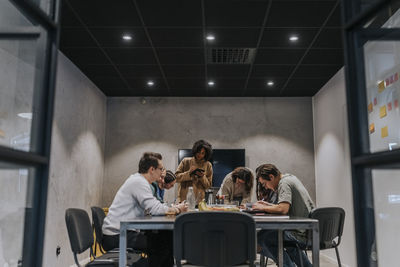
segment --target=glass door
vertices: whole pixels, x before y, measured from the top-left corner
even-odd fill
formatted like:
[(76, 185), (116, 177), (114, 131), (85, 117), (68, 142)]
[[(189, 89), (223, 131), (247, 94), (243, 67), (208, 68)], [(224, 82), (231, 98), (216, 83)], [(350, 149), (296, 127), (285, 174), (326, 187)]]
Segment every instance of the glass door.
[(43, 246), (50, 149), (57, 50), (58, 44), (58, 2), (46, 0), (0, 0), (0, 132), (0, 266), (41, 266)]
[(397, 242), (400, 238), (400, 234), (397, 228), (400, 221), (400, 156), (400, 30), (400, 1), (376, 0), (358, 0), (356, 1), (343, 1), (343, 11), (345, 23), (346, 90), (349, 119), (350, 140), (354, 209), (358, 266), (398, 266), (397, 254), (398, 248)]

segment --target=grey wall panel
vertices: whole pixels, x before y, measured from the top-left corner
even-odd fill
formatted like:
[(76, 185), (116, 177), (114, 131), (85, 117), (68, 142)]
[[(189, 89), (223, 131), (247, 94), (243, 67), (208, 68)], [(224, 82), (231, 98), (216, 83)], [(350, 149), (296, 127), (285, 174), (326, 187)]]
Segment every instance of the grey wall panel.
[[(103, 205), (110, 205), (116, 192), (129, 175), (138, 170), (138, 161), (144, 151), (156, 151), (162, 153), (165, 167), (174, 171), (177, 166), (177, 156), (179, 148), (190, 148), (197, 139), (206, 139), (216, 148), (246, 148), (246, 166), (255, 169), (259, 164), (271, 162), (275, 164), (284, 172), (289, 172), (298, 176), (303, 182), (310, 192), (311, 196), (315, 199), (313, 135), (312, 103), (310, 98), (138, 98), (107, 98), (107, 114), (104, 187), (103, 196)], [(167, 201), (173, 201), (176, 195), (176, 188), (166, 193)]]

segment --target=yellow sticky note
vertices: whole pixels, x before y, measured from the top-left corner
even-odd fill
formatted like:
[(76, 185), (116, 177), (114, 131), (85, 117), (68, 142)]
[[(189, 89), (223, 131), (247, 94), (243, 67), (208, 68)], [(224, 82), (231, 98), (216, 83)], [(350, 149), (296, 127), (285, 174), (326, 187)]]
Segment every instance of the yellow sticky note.
[(375, 127), (374, 123), (371, 123), (369, 127), (369, 132), (371, 133), (375, 132)]
[(5, 136), (5, 132), (4, 131), (0, 129), (0, 137), (4, 138)]
[(373, 110), (373, 105), (371, 101), (368, 105), (368, 111), (370, 114)]
[(386, 127), (381, 128), (381, 137), (383, 138), (388, 136), (388, 126), (384, 126)]
[(385, 87), (385, 83), (386, 82), (382, 81), (378, 84), (378, 91), (380, 94), (383, 90), (384, 92)]
[(381, 118), (382, 118), (386, 116), (387, 114), (386, 109), (386, 105), (385, 105), (381, 107), (380, 108), (380, 113), (379, 111), (380, 117)]

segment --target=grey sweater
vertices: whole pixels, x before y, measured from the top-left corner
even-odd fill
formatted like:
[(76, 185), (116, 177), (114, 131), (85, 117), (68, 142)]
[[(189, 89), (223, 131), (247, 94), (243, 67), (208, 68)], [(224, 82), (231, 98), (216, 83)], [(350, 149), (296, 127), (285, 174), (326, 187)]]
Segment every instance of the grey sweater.
[(102, 229), (104, 235), (114, 235), (119, 234), (121, 221), (128, 221), (139, 217), (143, 217), (145, 209), (149, 211), (153, 215), (163, 215), (168, 209), (167, 205), (163, 204), (153, 196), (149, 183), (144, 176), (138, 173), (135, 173), (128, 178), (118, 191), (109, 209), (108, 214), (104, 220)]

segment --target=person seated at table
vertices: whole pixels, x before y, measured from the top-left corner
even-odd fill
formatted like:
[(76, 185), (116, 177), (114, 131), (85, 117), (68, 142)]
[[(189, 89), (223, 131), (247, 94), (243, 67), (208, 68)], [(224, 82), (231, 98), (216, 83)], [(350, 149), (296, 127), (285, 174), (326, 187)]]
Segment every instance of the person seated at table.
[[(258, 179), (256, 179), (256, 196), (257, 200), (265, 201), (270, 203), (277, 204), (277, 200), (278, 200), (277, 194), (274, 190), (267, 188), (266, 188), (260, 183)], [(259, 169), (262, 165), (256, 169), (256, 173), (257, 173)]]
[(238, 167), (231, 172), (226, 175), (222, 182), (221, 187), (217, 194), (218, 195), (225, 195), (225, 204), (231, 204), (235, 201), (238, 201), (240, 205), (251, 202), (251, 195), (253, 184), (254, 177), (251, 170), (245, 167)]
[(176, 177), (174, 173), (172, 171), (168, 170), (164, 171), (161, 177), (161, 179), (151, 183), (151, 187), (153, 195), (162, 203), (164, 203), (164, 194), (165, 190), (167, 190), (171, 188), (175, 185), (176, 181)]
[[(166, 206), (168, 205), (162, 203), (153, 196), (150, 186), (152, 182), (159, 180), (164, 169), (161, 154), (150, 152), (144, 153), (139, 162), (139, 169), (138, 173), (132, 174), (119, 189), (110, 207), (102, 227), (103, 233), (103, 238), (102, 245), (105, 250), (110, 250), (119, 246), (120, 221), (128, 221), (136, 218), (145, 216), (145, 212), (154, 215), (163, 215), (167, 212), (173, 212), (177, 214), (187, 211), (187, 205), (181, 204), (171, 207)], [(127, 247), (135, 249), (143, 250), (149, 254), (149, 266), (173, 266), (174, 262), (172, 250), (173, 240), (171, 231), (159, 231), (158, 233), (147, 231), (145, 237), (142, 232), (132, 231), (127, 231)]]
[[(314, 208), (314, 204), (307, 190), (301, 182), (296, 176), (289, 174), (282, 174), (274, 164), (263, 164), (258, 169), (257, 178), (262, 185), (266, 188), (276, 191), (278, 195), (277, 205), (263, 201), (259, 201), (253, 205), (253, 209), (264, 211), (270, 213), (286, 215), (298, 217), (308, 217), (310, 212)], [(275, 230), (263, 230), (257, 234), (258, 243), (261, 247), (264, 254), (277, 262), (278, 242), (278, 232)], [(283, 256), (284, 260), (283, 266), (288, 267), (296, 266), (300, 266), (300, 260), (298, 250), (293, 246), (285, 247)], [(303, 244), (307, 243), (306, 231), (294, 230), (296, 231), (285, 231), (283, 235), (283, 240), (292, 244), (298, 243)], [(301, 255), (304, 266), (312, 266), (308, 258), (302, 250)]]
[(187, 157), (182, 160), (179, 165), (175, 173), (177, 182), (179, 184), (178, 191), (178, 201), (182, 201), (186, 200), (187, 195), (189, 187), (193, 187), (193, 191), (196, 198), (197, 203), (204, 199), (205, 195), (205, 190), (211, 187), (212, 183), (212, 179), (213, 173), (212, 165), (209, 160), (212, 154), (212, 146), (208, 142), (203, 140), (198, 140), (200, 141), (195, 142), (192, 148), (193, 157)]

